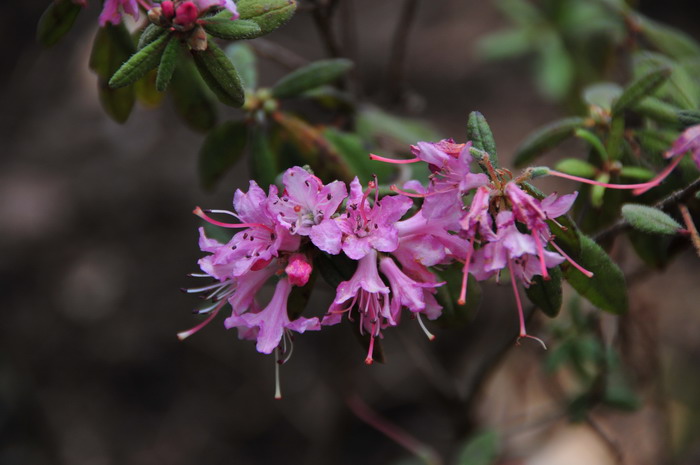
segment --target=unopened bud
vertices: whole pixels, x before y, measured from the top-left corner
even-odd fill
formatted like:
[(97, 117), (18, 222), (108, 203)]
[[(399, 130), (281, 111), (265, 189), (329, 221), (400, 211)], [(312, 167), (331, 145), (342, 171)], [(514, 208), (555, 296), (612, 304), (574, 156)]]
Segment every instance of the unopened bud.
[(296, 253), (289, 258), (289, 263), (285, 269), (285, 271), (289, 277), (290, 283), (300, 287), (306, 285), (313, 270), (313, 267), (304, 254)]
[(161, 3), (161, 6), (162, 12), (165, 17), (166, 18), (170, 20), (175, 16), (175, 9), (174, 5), (172, 1), (166, 0)]
[(186, 1), (178, 6), (176, 10), (175, 17), (172, 23), (179, 25), (182, 30), (188, 30), (194, 27), (196, 21), (198, 16), (198, 10), (195, 4), (190, 1)]
[(149, 10), (147, 14), (149, 21), (154, 24), (159, 26), (163, 26), (165, 21), (161, 7), (154, 7)]
[(197, 51), (203, 51), (207, 49), (208, 45), (206, 32), (202, 26), (198, 25), (192, 32), (188, 39), (188, 44), (191, 49)]

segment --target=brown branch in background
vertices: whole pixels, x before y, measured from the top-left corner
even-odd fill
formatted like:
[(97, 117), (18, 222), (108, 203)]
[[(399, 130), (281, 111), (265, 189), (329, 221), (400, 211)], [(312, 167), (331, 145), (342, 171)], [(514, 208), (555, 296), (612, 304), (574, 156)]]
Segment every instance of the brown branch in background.
[(326, 49), (327, 54), (334, 58), (342, 56), (342, 54), (333, 29), (333, 14), (338, 3), (338, 0), (310, 0), (314, 7), (311, 11), (311, 13), (322, 40)]
[(405, 0), (397, 26), (394, 34), (388, 68), (387, 79), (387, 86), (391, 102), (400, 103), (405, 95), (406, 86), (405, 79), (405, 61), (408, 45), (410, 32), (414, 22), (419, 4), (419, 0)]
[[(688, 186), (675, 192), (653, 205), (653, 206), (662, 210), (668, 209), (686, 200), (700, 190), (700, 177)], [(604, 241), (611, 238), (629, 226), (629, 224), (626, 220), (621, 219), (609, 227), (593, 235), (592, 238), (597, 242)]]
[(696, 227), (694, 223), (691, 215), (686, 205), (680, 203), (679, 208), (680, 210), (689, 235), (690, 235), (691, 241), (696, 250), (699, 257), (700, 255), (700, 236)]
[(348, 406), (353, 413), (363, 421), (400, 445), (417, 457), (429, 465), (441, 465), (443, 461), (436, 451), (430, 446), (422, 442), (403, 429), (382, 417), (357, 396), (351, 396), (346, 401)]
[(290, 70), (293, 70), (306, 65), (310, 62), (305, 58), (278, 44), (265, 39), (260, 38), (253, 41), (248, 42), (258, 56), (271, 60)]
[(585, 420), (595, 434), (601, 439), (613, 456), (616, 463), (620, 464), (624, 463), (624, 455), (619, 443), (609, 436), (601, 427), (590, 415), (586, 415)]

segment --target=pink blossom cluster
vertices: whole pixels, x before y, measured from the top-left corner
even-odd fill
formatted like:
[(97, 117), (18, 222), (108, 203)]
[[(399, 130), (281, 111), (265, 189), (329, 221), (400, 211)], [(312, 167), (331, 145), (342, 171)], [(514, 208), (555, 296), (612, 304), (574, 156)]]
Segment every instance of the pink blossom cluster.
[[(337, 324), (347, 317), (369, 340), (366, 363), (372, 363), (375, 338), (381, 338), (384, 330), (400, 323), (403, 308), (411, 312), (432, 340), (420, 317), (436, 320), (443, 310), (436, 298), (437, 288), (444, 284), (433, 270), (459, 261), (463, 268), (463, 286), (458, 302), (464, 305), (469, 273), (479, 281), (500, 276), (504, 269), (509, 271), (520, 318), (520, 337), (527, 337), (517, 283), (528, 287), (536, 275), (548, 279), (548, 269), (570, 259), (555, 243), (547, 222), (567, 213), (577, 194), (536, 199), (504, 170), (488, 169), (488, 174), (472, 172), (471, 143), (461, 144), (447, 139), (436, 143), (420, 142), (411, 148), (415, 158), (396, 163), (426, 162), (432, 172), (427, 186), (411, 180), (402, 187), (407, 191), (391, 186), (397, 194), (380, 196), (376, 180), (364, 187), (356, 177), (348, 188), (341, 180), (325, 184), (317, 177), (299, 166), (288, 169), (282, 177), (283, 191), (271, 184), (267, 193), (252, 180), (247, 192), (236, 191), (232, 211), (195, 209), (196, 214), (216, 226), (241, 229), (225, 244), (209, 237), (200, 228), (200, 248), (209, 254), (199, 260), (200, 276), (214, 278), (214, 283), (187, 291), (204, 293), (211, 304), (198, 312), (211, 315), (191, 330), (178, 334), (182, 340), (205, 326), (228, 302), (233, 312), (223, 321), (226, 328), (237, 328), (240, 338), (256, 340), (259, 353), (277, 353), (280, 364), (291, 351), (291, 331), (301, 333)], [(353, 276), (337, 285), (335, 298), (324, 315), (313, 317), (289, 316), (288, 299), (294, 288), (307, 285), (314, 266), (314, 257), (321, 254), (346, 256), (358, 264)], [(266, 282), (276, 282), (274, 295), (263, 308), (256, 297)], [(225, 223), (212, 218), (210, 214), (234, 216), (239, 222)], [(374, 160), (392, 161), (372, 154)], [(572, 262), (582, 273), (591, 274)]]
[[(149, 11), (157, 7), (166, 19), (175, 26), (186, 28), (194, 23), (198, 17), (214, 8), (225, 8), (233, 13), (232, 19), (238, 18), (237, 8), (233, 0), (165, 0), (161, 2), (155, 2), (151, 0), (105, 0), (99, 18), (99, 23), (102, 28), (108, 23), (116, 25), (121, 23), (124, 14), (129, 14), (137, 21), (140, 15), (139, 6)], [(79, 4), (84, 4), (86, 0), (80, 0)]]

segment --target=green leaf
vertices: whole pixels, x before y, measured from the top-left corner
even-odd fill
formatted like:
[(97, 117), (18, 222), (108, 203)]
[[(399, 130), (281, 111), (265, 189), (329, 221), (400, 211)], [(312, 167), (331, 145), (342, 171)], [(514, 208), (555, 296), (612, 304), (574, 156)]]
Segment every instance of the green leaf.
[(500, 441), (498, 434), (494, 431), (485, 431), (477, 434), (471, 437), (461, 448), (457, 462), (458, 465), (491, 465), (495, 463), (499, 455)]
[(245, 93), (239, 76), (236, 70), (224, 52), (217, 46), (213, 40), (208, 40), (208, 46), (206, 50), (202, 51), (191, 51), (193, 57), (200, 74), (208, 86), (222, 103), (235, 107), (241, 107), (245, 101)]
[(149, 23), (140, 34), (137, 47), (137, 51), (143, 49), (144, 47), (152, 42), (162, 35), (167, 33), (167, 30), (163, 28), (152, 23)]
[(94, 40), (89, 62), (89, 67), (98, 75), (98, 94), (99, 100), (104, 110), (112, 119), (121, 124), (127, 120), (133, 108), (135, 101), (135, 91), (133, 86), (129, 86), (119, 89), (111, 89), (108, 84), (108, 80), (119, 67), (134, 51), (134, 46), (130, 35), (123, 25), (116, 26), (109, 24), (98, 30)]
[(574, 75), (574, 65), (567, 51), (564, 47), (559, 37), (552, 33), (547, 41), (542, 41), (538, 56), (537, 57), (535, 78), (539, 91), (545, 96), (553, 100), (560, 100), (564, 98), (572, 86)]
[(362, 183), (368, 182), (376, 174), (381, 183), (388, 182), (391, 176), (394, 171), (391, 165), (370, 160), (368, 154), (368, 150), (363, 140), (355, 134), (346, 133), (331, 127), (323, 130), (323, 136), (333, 147), (338, 154), (349, 167), (351, 171), (357, 175)]
[(664, 268), (671, 261), (672, 255), (669, 249), (674, 238), (675, 237), (666, 235), (663, 236), (648, 234), (635, 230), (630, 230), (627, 235), (638, 257), (647, 265), (652, 268), (660, 270)]
[(238, 72), (244, 85), (247, 90), (251, 91), (257, 87), (257, 78), (256, 57), (249, 45), (241, 43), (236, 43), (228, 46), (225, 50), (226, 55), (231, 61)]
[(270, 148), (270, 136), (264, 127), (257, 125), (250, 130), (250, 166), (253, 179), (257, 181), (263, 188), (275, 183), (276, 178), (280, 170), (278, 157), (274, 151)]
[(494, 136), (484, 116), (479, 111), (472, 111), (469, 116), (467, 126), (467, 140), (471, 140), (474, 147), (488, 153), (492, 164), (497, 168), (498, 166), (498, 158)]
[[(597, 208), (601, 208), (603, 204), (604, 200), (604, 196), (606, 191), (606, 187), (599, 185), (594, 185), (590, 187), (590, 193), (591, 205)], [(594, 179), (598, 182), (606, 184), (610, 182), (610, 174), (606, 172), (602, 172)]]
[(599, 137), (594, 133), (586, 129), (579, 128), (574, 131), (575, 136), (584, 140), (587, 141), (596, 152), (599, 156), (601, 161), (606, 161), (609, 159), (609, 155), (607, 151)]
[(532, 281), (531, 285), (525, 289), (526, 294), (531, 302), (540, 309), (548, 316), (553, 318), (557, 316), (560, 310), (562, 303), (562, 273), (559, 267), (555, 267), (548, 270), (550, 280), (545, 280), (540, 276), (535, 276)]
[(686, 128), (692, 126), (700, 124), (700, 110), (680, 110), (677, 114), (679, 122), (682, 128)]
[(647, 233), (665, 235), (676, 235), (682, 227), (676, 220), (664, 212), (656, 208), (645, 205), (637, 204), (625, 204), (622, 208), (622, 215), (629, 224), (634, 228)]
[(183, 56), (182, 52), (185, 47), (184, 43), (180, 41), (178, 37), (173, 37), (166, 46), (162, 55), (158, 69), (155, 86), (158, 91), (163, 92), (166, 90), (179, 60)]
[(357, 267), (357, 262), (352, 260), (343, 254), (335, 255), (330, 255), (320, 251), (313, 259), (314, 268), (319, 270), (320, 274), (327, 283), (332, 289), (336, 289), (340, 283), (351, 279), (355, 272)]
[(141, 104), (148, 108), (155, 108), (160, 104), (165, 96), (165, 94), (156, 90), (157, 69), (153, 69), (140, 79), (133, 84), (137, 100)]
[(242, 158), (246, 144), (248, 131), (246, 124), (242, 121), (227, 121), (208, 133), (200, 150), (199, 165), (199, 172), (202, 185), (207, 190), (212, 189), (221, 177)]
[(621, 87), (618, 84), (609, 82), (604, 82), (591, 85), (585, 88), (582, 95), (583, 99), (587, 104), (601, 109), (608, 112), (611, 111), (614, 101), (618, 100), (623, 91)]
[(374, 140), (388, 137), (394, 141), (399, 145), (404, 146), (414, 144), (418, 141), (436, 141), (442, 138), (435, 130), (426, 123), (413, 119), (399, 117), (385, 112), (377, 107), (365, 106), (358, 112), (357, 116), (356, 125), (358, 134), (364, 139)]
[(109, 86), (113, 88), (117, 88), (129, 85), (133, 83), (142, 77), (149, 71), (157, 66), (159, 62), (164, 49), (171, 34), (163, 34), (142, 49), (138, 51), (121, 66), (110, 79)]
[(668, 68), (672, 70), (671, 75), (667, 82), (658, 88), (655, 95), (661, 99), (670, 101), (673, 104), (685, 109), (696, 109), (700, 103), (700, 87), (695, 77), (699, 71), (693, 66), (691, 62), (677, 62), (665, 55), (646, 51), (638, 52), (633, 55), (633, 72), (636, 77), (640, 77), (658, 68)]
[(613, 115), (618, 115), (628, 108), (636, 104), (646, 97), (650, 96), (662, 85), (668, 80), (671, 75), (671, 70), (668, 68), (659, 68), (650, 71), (636, 79), (628, 85), (618, 99), (613, 105), (612, 111)]
[(49, 47), (54, 45), (71, 29), (83, 7), (70, 0), (53, 0), (49, 5), (40, 18), (37, 26), (36, 39), (39, 43), (45, 47)]
[[(239, 0), (237, 3), (237, 9), (240, 15), (239, 20), (250, 20), (256, 22), (260, 29), (260, 35), (264, 35), (269, 33), (280, 27), (290, 20), (296, 11), (297, 5), (296, 0)], [(231, 18), (231, 13), (227, 10), (215, 16)]]
[(628, 306), (627, 290), (624, 275), (620, 269), (610, 258), (602, 248), (586, 235), (579, 234), (581, 250), (579, 254), (570, 256), (583, 268), (594, 273), (593, 277), (589, 278), (573, 266), (562, 264), (564, 277), (580, 295), (597, 307), (605, 311), (616, 314), (626, 313)]
[(646, 168), (635, 166), (626, 166), (620, 169), (620, 176), (633, 179), (639, 181), (646, 181), (650, 180), (655, 176), (654, 172)]
[(477, 53), (481, 58), (489, 60), (500, 60), (524, 54), (532, 49), (532, 41), (531, 34), (527, 31), (523, 29), (509, 29), (511, 30), (502, 31), (489, 34), (479, 40), (477, 44)]
[(198, 73), (191, 59), (188, 56), (186, 60), (181, 60), (178, 64), (169, 87), (169, 92), (172, 96), (176, 111), (183, 119), (189, 127), (196, 131), (205, 132), (214, 127), (217, 121), (217, 113), (216, 102)]
[(320, 60), (298, 69), (279, 80), (273, 87), (271, 91), (274, 98), (287, 98), (296, 97), (307, 91), (335, 81), (344, 75), (351, 69), (353, 65), (352, 61), (342, 58), (334, 59)]
[(671, 57), (678, 59), (696, 58), (700, 56), (700, 46), (692, 37), (677, 29), (654, 21), (641, 15), (637, 15), (636, 22), (642, 33), (651, 44), (655, 46), (658, 50)]
[(478, 308), (481, 303), (482, 297), (482, 293), (480, 283), (470, 274), (468, 278), (467, 287), (466, 301), (464, 305), (459, 305), (457, 301), (460, 294), (463, 274), (462, 271), (463, 265), (456, 263), (436, 272), (439, 281), (445, 281), (446, 284), (437, 288), (436, 298), (443, 308), (442, 314), (438, 320), (438, 323), (446, 327), (462, 327), (472, 321)]
[(574, 159), (563, 159), (555, 165), (555, 170), (575, 176), (591, 179), (596, 175), (597, 168), (589, 163), (582, 160)]
[(203, 20), (202, 24), (207, 33), (219, 38), (227, 40), (240, 40), (256, 38), (263, 34), (259, 25), (254, 21), (242, 19), (234, 20), (223, 18), (218, 18), (215, 17)]
[(646, 97), (633, 106), (633, 110), (637, 113), (658, 122), (668, 124), (677, 124), (679, 121), (678, 108), (655, 97)]
[(584, 127), (586, 122), (584, 118), (578, 117), (570, 117), (553, 122), (539, 129), (528, 137), (520, 146), (516, 152), (514, 163), (516, 167), (521, 167), (529, 163), (548, 150), (557, 145), (574, 134), (575, 129)]

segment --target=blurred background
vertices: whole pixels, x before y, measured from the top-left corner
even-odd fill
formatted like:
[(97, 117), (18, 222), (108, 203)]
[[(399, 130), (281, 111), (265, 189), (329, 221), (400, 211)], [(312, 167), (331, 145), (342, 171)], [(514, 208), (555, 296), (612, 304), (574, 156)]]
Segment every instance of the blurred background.
[[(197, 271), (197, 221), (192, 207), (229, 208), (234, 190), (247, 185), (246, 169), (236, 169), (211, 193), (204, 193), (195, 174), (202, 135), (188, 130), (169, 110), (169, 100), (159, 109), (137, 108), (124, 126), (114, 123), (100, 110), (95, 78), (87, 66), (99, 5), (92, 1), (68, 37), (47, 51), (34, 43), (35, 24), (47, 4), (46, 0), (6, 1), (0, 21), (5, 63), (0, 79), (0, 136), (3, 146), (0, 167), (0, 464), (140, 465), (301, 463), (308, 464), (403, 464), (424, 463), (358, 418), (358, 405), (366, 405), (437, 452), (448, 463), (456, 463), (465, 440), (484, 430), (499, 432), (499, 464), (700, 463), (700, 325), (697, 256), (687, 250), (665, 272), (636, 274), (630, 283), (631, 310), (624, 318), (602, 316), (602, 330), (621, 335), (623, 362), (629, 369), (641, 407), (630, 414), (595, 409), (591, 417), (573, 425), (559, 412), (562, 380), (544, 370), (542, 349), (533, 344), (509, 345), (505, 354), (490, 354), (491, 365), (480, 364), (474, 356), (488, 354), (493, 341), (515, 335), (517, 319), (509, 288), (485, 285), (482, 305), (467, 329), (433, 328), (438, 340), (428, 343), (416, 324), (409, 321), (384, 333), (387, 363), (364, 366), (363, 351), (345, 325), (296, 337), (295, 354), (282, 369), (283, 401), (274, 401), (274, 360), (225, 330), (219, 320), (181, 344), (174, 335), (196, 324), (190, 310), (197, 302), (177, 289), (195, 284), (186, 274)], [(406, 59), (406, 98), (397, 111), (429, 121), (443, 136), (464, 140), (467, 113), (478, 109), (489, 119), (504, 167), (517, 144), (535, 128), (566, 113), (565, 107), (542, 98), (529, 75), (530, 56), (499, 62), (478, 61), (473, 50), (479, 38), (509, 24), (492, 2), (443, 0), (419, 2)], [(354, 57), (368, 97), (385, 104), (393, 90), (388, 84), (386, 63), (403, 0), (353, 0), (359, 34)], [(300, 11), (289, 24), (267, 37), (308, 59), (322, 58), (325, 54), (308, 12)], [(698, 36), (696, 1), (645, 1), (637, 5), (644, 14)], [(262, 58), (261, 81), (269, 86), (286, 70)], [(612, 253), (627, 272), (639, 265), (621, 243)], [(311, 303), (321, 313), (333, 295), (330, 289), (318, 288)], [(572, 191), (576, 186), (541, 183), (542, 188)], [(533, 331), (551, 322), (537, 319), (530, 323)]]

